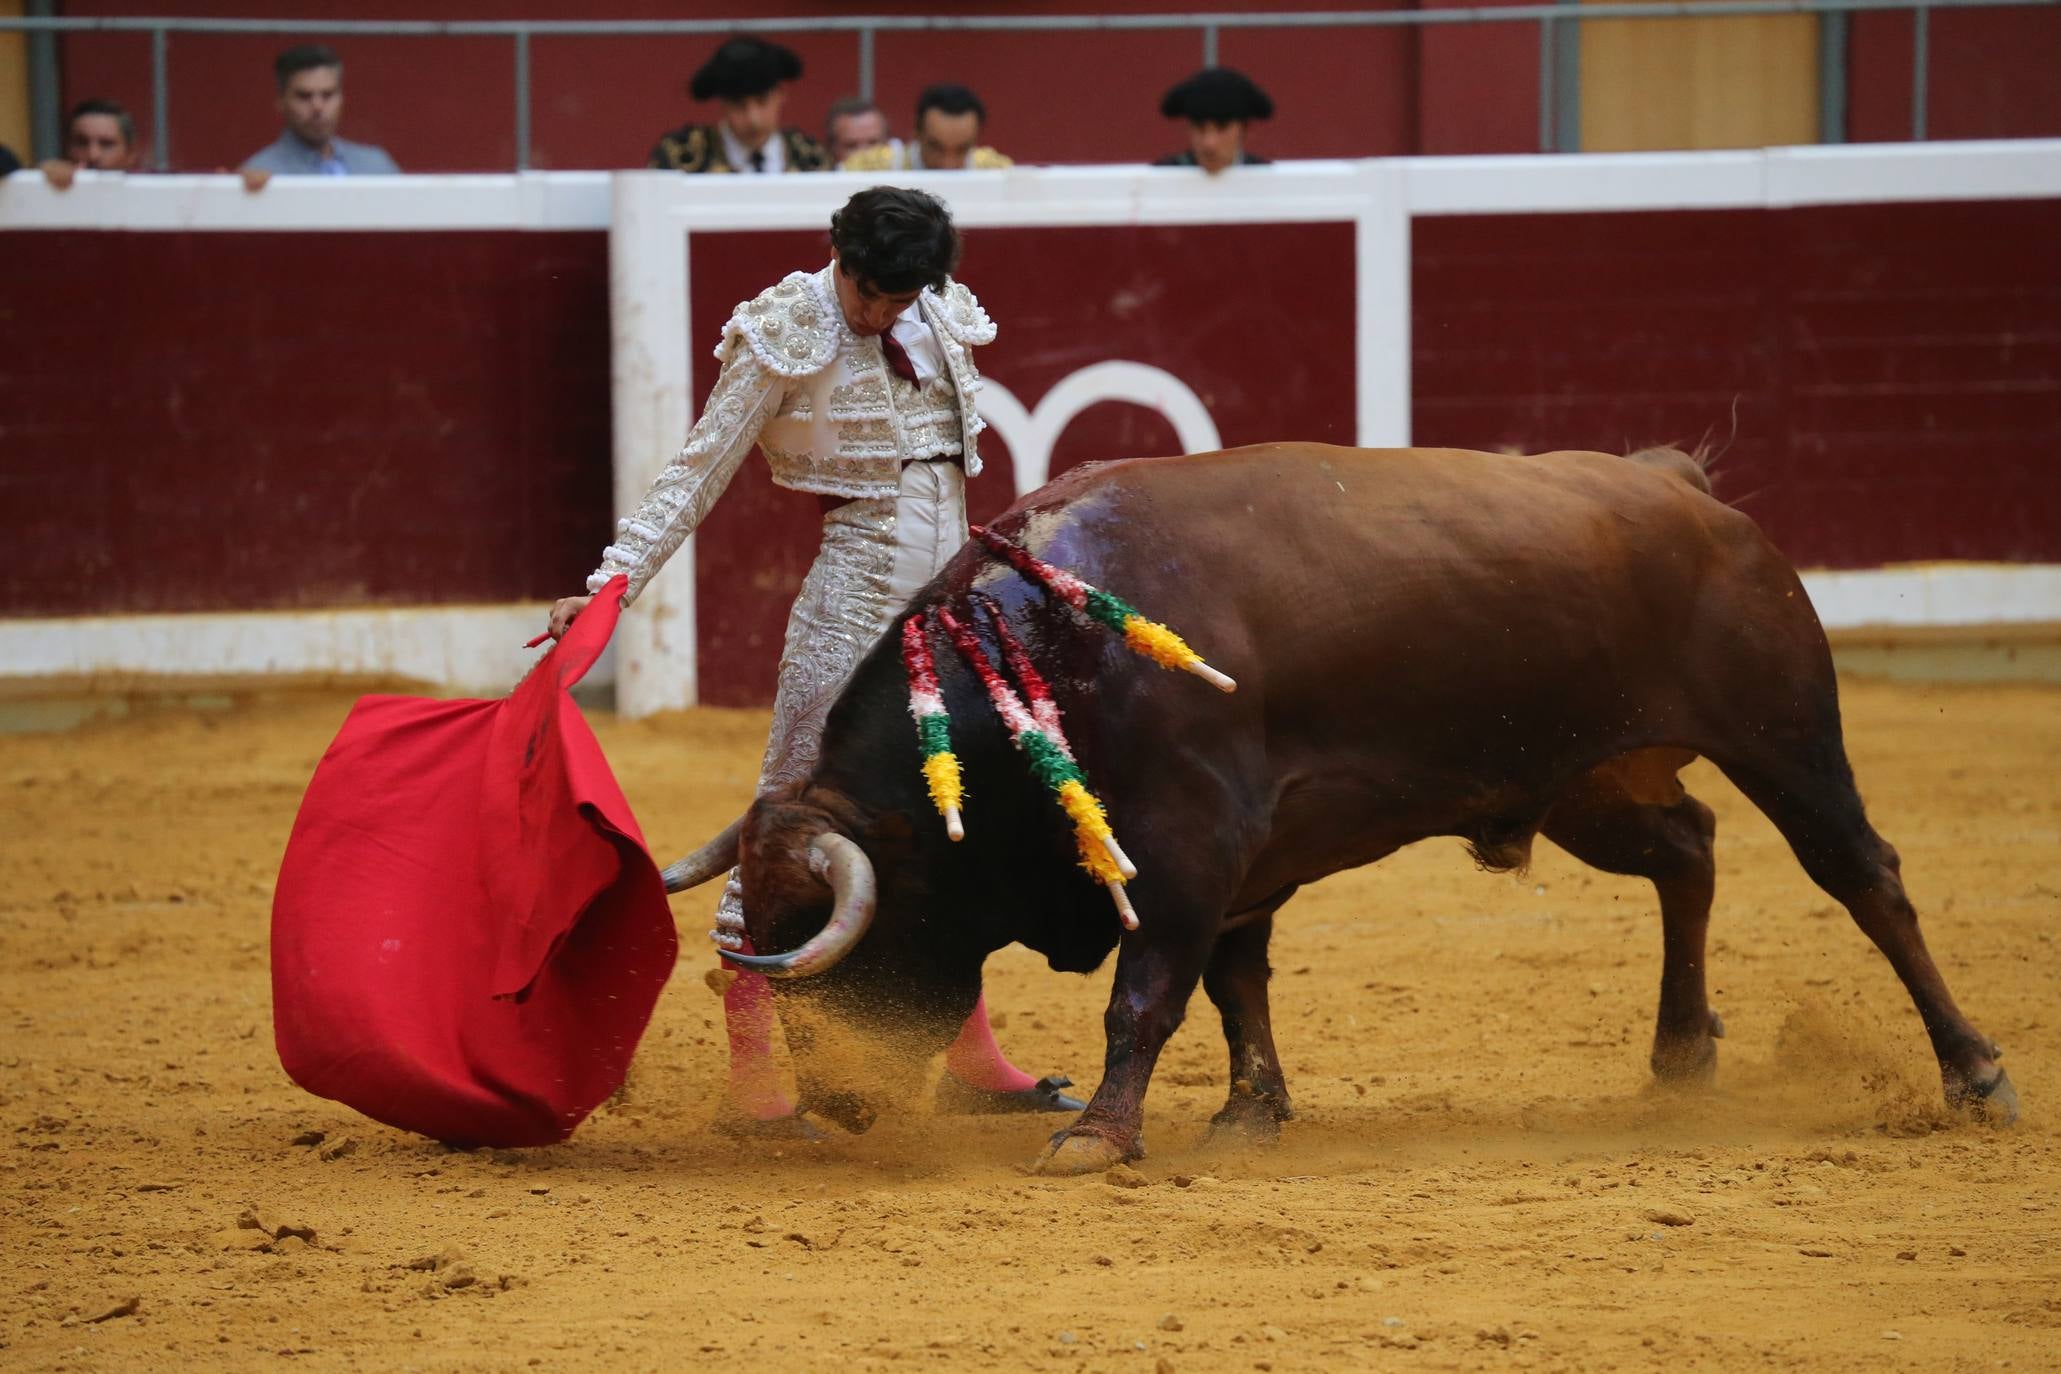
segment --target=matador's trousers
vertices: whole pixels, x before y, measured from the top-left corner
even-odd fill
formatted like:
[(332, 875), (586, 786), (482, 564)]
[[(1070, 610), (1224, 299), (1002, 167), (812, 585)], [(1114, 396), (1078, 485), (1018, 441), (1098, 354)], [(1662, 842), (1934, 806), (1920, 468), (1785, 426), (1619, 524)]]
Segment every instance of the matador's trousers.
[[(825, 514), (822, 548), (805, 578), (788, 623), (778, 677), (771, 730), (756, 790), (759, 795), (810, 776), (819, 760), (822, 731), (828, 711), (859, 662), (919, 589), (938, 573), (967, 538), (963, 469), (948, 457), (904, 464), (898, 497), (848, 501)], [(711, 937), (720, 945), (734, 949), (742, 945), (744, 928), (740, 886), (734, 869), (724, 887)]]

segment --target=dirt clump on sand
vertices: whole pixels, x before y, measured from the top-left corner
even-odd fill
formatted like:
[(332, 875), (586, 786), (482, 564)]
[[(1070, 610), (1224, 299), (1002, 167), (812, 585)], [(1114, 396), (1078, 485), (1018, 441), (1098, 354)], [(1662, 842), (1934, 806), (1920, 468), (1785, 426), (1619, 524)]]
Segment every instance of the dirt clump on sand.
[[(1122, 1370), (2035, 1370), (2061, 1367), (2061, 1074), (2061, 691), (1925, 686), (1846, 683), (1848, 740), (1873, 820), (1895, 846), (1940, 964), (1975, 1021), (2005, 1046), (2026, 1119), (2001, 1133), (1949, 1117), (1919, 1019), (1886, 964), (1737, 793), (1701, 763), (1688, 782), (1720, 815), (1710, 983), (1728, 1028), (1713, 1089), (1658, 1091), (1646, 1073), (1661, 941), (1651, 886), (1590, 871), (1544, 842), (1523, 878), (1479, 875), (1457, 841), (1433, 842), (1305, 891), (1282, 912), (1273, 954), (1277, 1034), (1299, 1115), (1271, 1151), (1207, 1149), (1202, 1128), (1228, 1090), (1217, 1016), (1202, 996), (1162, 1060), (1146, 1114), (1150, 1155), (1116, 1176), (1049, 1181), (1022, 1172), (1057, 1120), (932, 1117), (923, 1078), (870, 1134), (809, 1144), (736, 1142), (709, 1129), (725, 1076), (720, 1004), (704, 980), (712, 890), (676, 898), (684, 952), (626, 1086), (565, 1145), (534, 1151), (457, 1151), (385, 1128), (293, 1087), (272, 1051), (266, 935), (272, 882), (301, 791), (349, 704), (340, 696), (287, 697), (0, 739), (0, 1112), (8, 1145), (0, 1160), (0, 1367), (14, 1369), (277, 1369), (282, 1356), (327, 1369), (960, 1368)], [(763, 713), (704, 711), (595, 726), (663, 862), (717, 831), (746, 799), (766, 727)], [(1097, 1078), (1108, 975), (1062, 976), (1013, 949), (991, 961), (988, 992), (1005, 1048), (1029, 1070)]]

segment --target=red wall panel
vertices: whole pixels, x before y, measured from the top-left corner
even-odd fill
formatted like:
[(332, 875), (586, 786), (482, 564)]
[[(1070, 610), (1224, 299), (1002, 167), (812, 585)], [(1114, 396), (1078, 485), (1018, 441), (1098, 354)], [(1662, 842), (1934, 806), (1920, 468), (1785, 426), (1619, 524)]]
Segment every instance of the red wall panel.
[[(1254, 149), (1275, 159), (1399, 155), (1417, 151), (1416, 90), (1412, 34), (1400, 28), (1226, 30), (1219, 41), (1221, 61), (1246, 72), (1275, 98), (1276, 116), (1253, 133)], [(1398, 5), (1369, 5), (1364, 8), (1402, 8)], [(1160, 90), (1150, 92), (1155, 109)]]
[(1414, 223), (1414, 430), (1417, 443), (1476, 447), (1625, 449), (1654, 442), (1719, 442), (1719, 494), (1741, 503), (1800, 565), (1849, 567), (1924, 559), (2061, 560), (2061, 313), (2061, 201), (1808, 208), (1800, 210), (1429, 218)]
[[(1293, 437), (1350, 444), (1355, 426), (1352, 226), (1321, 224), (980, 230), (969, 232), (963, 275), (999, 324), (999, 338), (978, 356), (984, 372), (1032, 409), (1057, 382), (1089, 365), (1118, 358), (1164, 368), (1186, 383), (1211, 413), (1227, 446)], [(717, 506), (695, 541), (697, 622), (703, 701), (721, 706), (769, 701), (787, 612), (819, 541), (821, 511), (816, 499), (776, 488), (753, 457)], [(690, 256), (696, 401), (713, 381), (711, 348), (734, 305), (793, 270), (826, 260), (823, 234), (697, 233)], [(1051, 476), (1088, 460), (1179, 452), (1172, 428), (1156, 412), (1125, 403), (1102, 403), (1083, 411), (1066, 427), (1051, 456)], [(989, 429), (980, 440), (985, 470), (968, 497), (971, 519), (987, 519), (1014, 499), (1013, 463), (999, 432)], [(1320, 299), (1339, 305), (1298, 315), (1289, 354), (1275, 321), (1284, 302)]]
[(1162, 92), (1197, 67), (1197, 43), (1185, 34), (1159, 32), (983, 34), (942, 32), (887, 34), (878, 41), (878, 98), (897, 136), (910, 136), (916, 99), (924, 85), (952, 80), (975, 88), (990, 112), (984, 140), (1020, 162), (1145, 161), (1186, 146), (1185, 126), (1160, 119), (1157, 107)]
[(0, 616), (498, 601), (563, 594), (587, 574), (610, 526), (609, 349), (604, 237), (602, 233), (20, 233), (7, 235), (9, 289), (0, 295), (0, 335), (36, 342), (0, 357), (0, 587)]
[[(2061, 82), (2056, 75), (2061, 56), (2061, 12), (2049, 7), (1930, 11), (1927, 138), (1970, 139), (2061, 135)], [(1912, 17), (1908, 14), (1854, 14), (1849, 29), (1849, 141), (1908, 141), (1912, 130)]]
[[(1418, 82), (1420, 107), (1417, 152), (1429, 155), (1539, 151), (1539, 61), (1540, 27), (1535, 23), (1499, 23), (1478, 25), (1433, 25), (1417, 30)], [(1487, 7), (1507, 0), (1460, 0), (1451, 7)], [(1435, 0), (1442, 8), (1452, 0)]]
[[(564, 594), (590, 570), (610, 525), (608, 327), (604, 236), (598, 233), (11, 233), (0, 334), (37, 343), (0, 354), (0, 615), (493, 601)], [(1805, 566), (1856, 566), (1939, 558), (2061, 560), (2061, 201), (1819, 207), (1793, 210), (1427, 218), (1413, 229), (1414, 426), (1419, 443), (1534, 449), (1718, 440), (1720, 485)], [(964, 271), (1002, 326), (982, 365), (1029, 408), (1081, 367), (1120, 358), (1166, 369), (1194, 390), (1230, 444), (1287, 438), (1351, 442), (1355, 420), (1352, 229), (1341, 224), (973, 230)], [(724, 704), (766, 699), (785, 611), (817, 542), (814, 500), (775, 489), (752, 459), (696, 543), (706, 698)], [(734, 302), (825, 254), (823, 233), (697, 234), (692, 251), (695, 400), (713, 373), (707, 353)], [(1051, 467), (1178, 448), (1168, 422), (1137, 405), (1104, 402), (1077, 415), (1056, 445)], [(972, 513), (989, 516), (1012, 497), (1013, 455), (991, 430)]]

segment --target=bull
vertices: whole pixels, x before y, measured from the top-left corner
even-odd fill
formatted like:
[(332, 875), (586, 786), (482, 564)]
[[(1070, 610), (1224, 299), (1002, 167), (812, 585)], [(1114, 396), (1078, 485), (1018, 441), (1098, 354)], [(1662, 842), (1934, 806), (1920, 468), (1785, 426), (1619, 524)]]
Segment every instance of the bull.
[(1677, 450), (1513, 456), (1451, 450), (1361, 450), (1293, 443), (1082, 467), (1020, 500), (993, 528), (1177, 627), (1240, 687), (1228, 696), (1146, 665), (973, 543), (917, 598), (917, 608), (988, 592), (1051, 682), (1075, 750), (1142, 871), (1129, 888), (1143, 925), (1121, 931), (1104, 894), (1079, 867), (1067, 825), (1029, 776), (965, 666), (939, 660), (969, 789), (966, 839), (954, 844), (927, 804), (893, 632), (864, 660), (829, 716), (819, 766), (804, 784), (760, 799), (732, 829), (667, 873), (675, 891), (741, 864), (749, 936), (759, 955), (726, 956), (778, 979), (805, 1105), (851, 1130), (871, 1123), (871, 1100), (829, 1071), (816, 1026), (892, 1027), (918, 1052), (941, 1049), (974, 1005), (988, 955), (1018, 941), (1062, 971), (1089, 973), (1117, 949), (1102, 1079), (1084, 1113), (1054, 1137), (1038, 1164), (1047, 1173), (1086, 1172), (1139, 1156), (1143, 1099), (1156, 1061), (1200, 981), (1222, 1018), (1232, 1089), (1211, 1127), (1269, 1139), (1292, 1109), (1269, 1021), (1267, 950), (1276, 914), (1300, 886), (1433, 836), (1460, 836), (1486, 870), (1519, 869), (1540, 833), (1591, 866), (1652, 881), (1659, 898), (1664, 957), (1650, 1067), (1665, 1082), (1709, 1080), (1723, 1026), (1706, 999), (1706, 931), (1713, 891), (1713, 813), (1677, 777), (1696, 756), (1708, 757), (1777, 827), (1804, 868), (1886, 955), (1918, 1008), (1953, 1107), (2007, 1121), (2018, 1108), (1997, 1047), (1962, 1014), (1926, 947), (1892, 847), (1870, 826), (1843, 745), (1834, 669), (1826, 638), (1795, 571), (1750, 519), (1714, 498), (1699, 463)]

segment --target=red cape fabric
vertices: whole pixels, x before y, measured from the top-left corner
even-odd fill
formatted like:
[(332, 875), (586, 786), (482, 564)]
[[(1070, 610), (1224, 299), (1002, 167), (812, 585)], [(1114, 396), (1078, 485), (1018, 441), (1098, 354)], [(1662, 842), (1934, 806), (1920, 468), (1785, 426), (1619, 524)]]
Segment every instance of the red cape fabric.
[(491, 701), (368, 696), (357, 703), (316, 770), (292, 830), (275, 893), (271, 938), (275, 1034), (282, 1065), (300, 1086), (394, 1126), (462, 1145), (534, 1146), (562, 1140), (619, 1085), (677, 955), (677, 940), (659, 872), (593, 735), (568, 693), (607, 644), (621, 610), (621, 578), (603, 591), (507, 699)]

